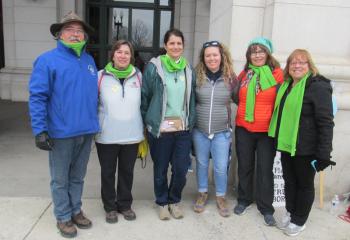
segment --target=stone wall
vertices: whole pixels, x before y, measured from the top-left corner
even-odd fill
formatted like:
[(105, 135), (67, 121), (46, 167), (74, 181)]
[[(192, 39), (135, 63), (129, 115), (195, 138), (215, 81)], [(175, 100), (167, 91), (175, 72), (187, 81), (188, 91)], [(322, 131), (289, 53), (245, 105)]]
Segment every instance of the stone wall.
[(35, 1), (17, 0), (3, 0), (3, 7), (4, 35), (5, 61), (5, 68), (1, 69), (0, 74), (0, 99), (9, 99), (15, 101), (26, 101), (28, 97), (27, 85), (29, 75), (31, 71), (33, 61), (39, 54), (48, 50), (54, 47), (55, 43), (49, 31), (50, 24), (56, 21), (56, 0), (39, 0)]

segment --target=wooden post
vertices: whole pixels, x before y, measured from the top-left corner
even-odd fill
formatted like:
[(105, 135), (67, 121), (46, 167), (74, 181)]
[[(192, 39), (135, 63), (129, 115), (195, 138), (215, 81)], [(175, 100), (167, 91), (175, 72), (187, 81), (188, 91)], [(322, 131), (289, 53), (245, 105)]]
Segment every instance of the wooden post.
[(320, 175), (319, 190), (319, 207), (322, 209), (324, 205), (323, 196), (324, 198), (324, 191), (323, 193), (324, 187), (324, 171), (320, 171)]

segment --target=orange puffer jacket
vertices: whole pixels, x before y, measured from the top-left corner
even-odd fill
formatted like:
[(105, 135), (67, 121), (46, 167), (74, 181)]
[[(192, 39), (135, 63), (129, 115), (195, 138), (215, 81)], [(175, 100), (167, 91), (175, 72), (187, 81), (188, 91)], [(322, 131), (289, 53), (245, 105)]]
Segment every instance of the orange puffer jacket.
[[(247, 130), (251, 132), (267, 132), (269, 127), (270, 121), (272, 114), (277, 91), (277, 87), (272, 87), (264, 91), (259, 91), (256, 96), (255, 108), (254, 115), (254, 122), (252, 123), (245, 121), (246, 98), (247, 94), (247, 87), (250, 79), (247, 79), (247, 75), (251, 75), (254, 73), (247, 71), (243, 70), (238, 77), (240, 83), (239, 96), (239, 100), (236, 118), (236, 126), (244, 127)], [(283, 82), (283, 72), (281, 68), (275, 68), (272, 73), (277, 83), (280, 84)]]

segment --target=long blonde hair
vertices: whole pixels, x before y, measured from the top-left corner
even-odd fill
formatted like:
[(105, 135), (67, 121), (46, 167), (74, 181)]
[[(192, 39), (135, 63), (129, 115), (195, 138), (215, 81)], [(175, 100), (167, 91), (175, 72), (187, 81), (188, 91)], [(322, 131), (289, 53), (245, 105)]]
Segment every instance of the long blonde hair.
[(234, 72), (233, 67), (233, 63), (230, 52), (229, 51), (227, 47), (221, 43), (217, 42), (219, 44), (215, 45), (210, 45), (206, 46), (206, 42), (203, 46), (200, 52), (199, 57), (199, 62), (196, 67), (197, 81), (197, 86), (202, 86), (206, 81), (206, 72), (207, 68), (204, 61), (204, 57), (205, 49), (208, 47), (218, 47), (220, 52), (221, 58), (220, 69), (221, 69), (223, 73), (223, 77), (225, 84), (229, 85), (234, 81), (236, 80), (236, 75)]

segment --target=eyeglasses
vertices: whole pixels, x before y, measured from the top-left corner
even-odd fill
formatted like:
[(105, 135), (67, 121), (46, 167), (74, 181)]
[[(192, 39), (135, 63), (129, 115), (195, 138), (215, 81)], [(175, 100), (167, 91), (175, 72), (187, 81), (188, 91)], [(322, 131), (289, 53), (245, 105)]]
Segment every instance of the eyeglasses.
[(83, 35), (84, 34), (84, 30), (80, 29), (70, 28), (64, 28), (63, 30), (71, 34)]
[(296, 65), (304, 66), (309, 63), (307, 62), (309, 61), (296, 61), (294, 62), (290, 62), (290, 66), (298, 66)]
[(218, 46), (221, 44), (217, 41), (208, 41), (210, 42), (205, 42), (203, 45), (203, 47), (204, 49), (211, 46)]
[(261, 50), (261, 51), (252, 52), (251, 55), (253, 57), (261, 56), (265, 56), (266, 54), (266, 52)]

